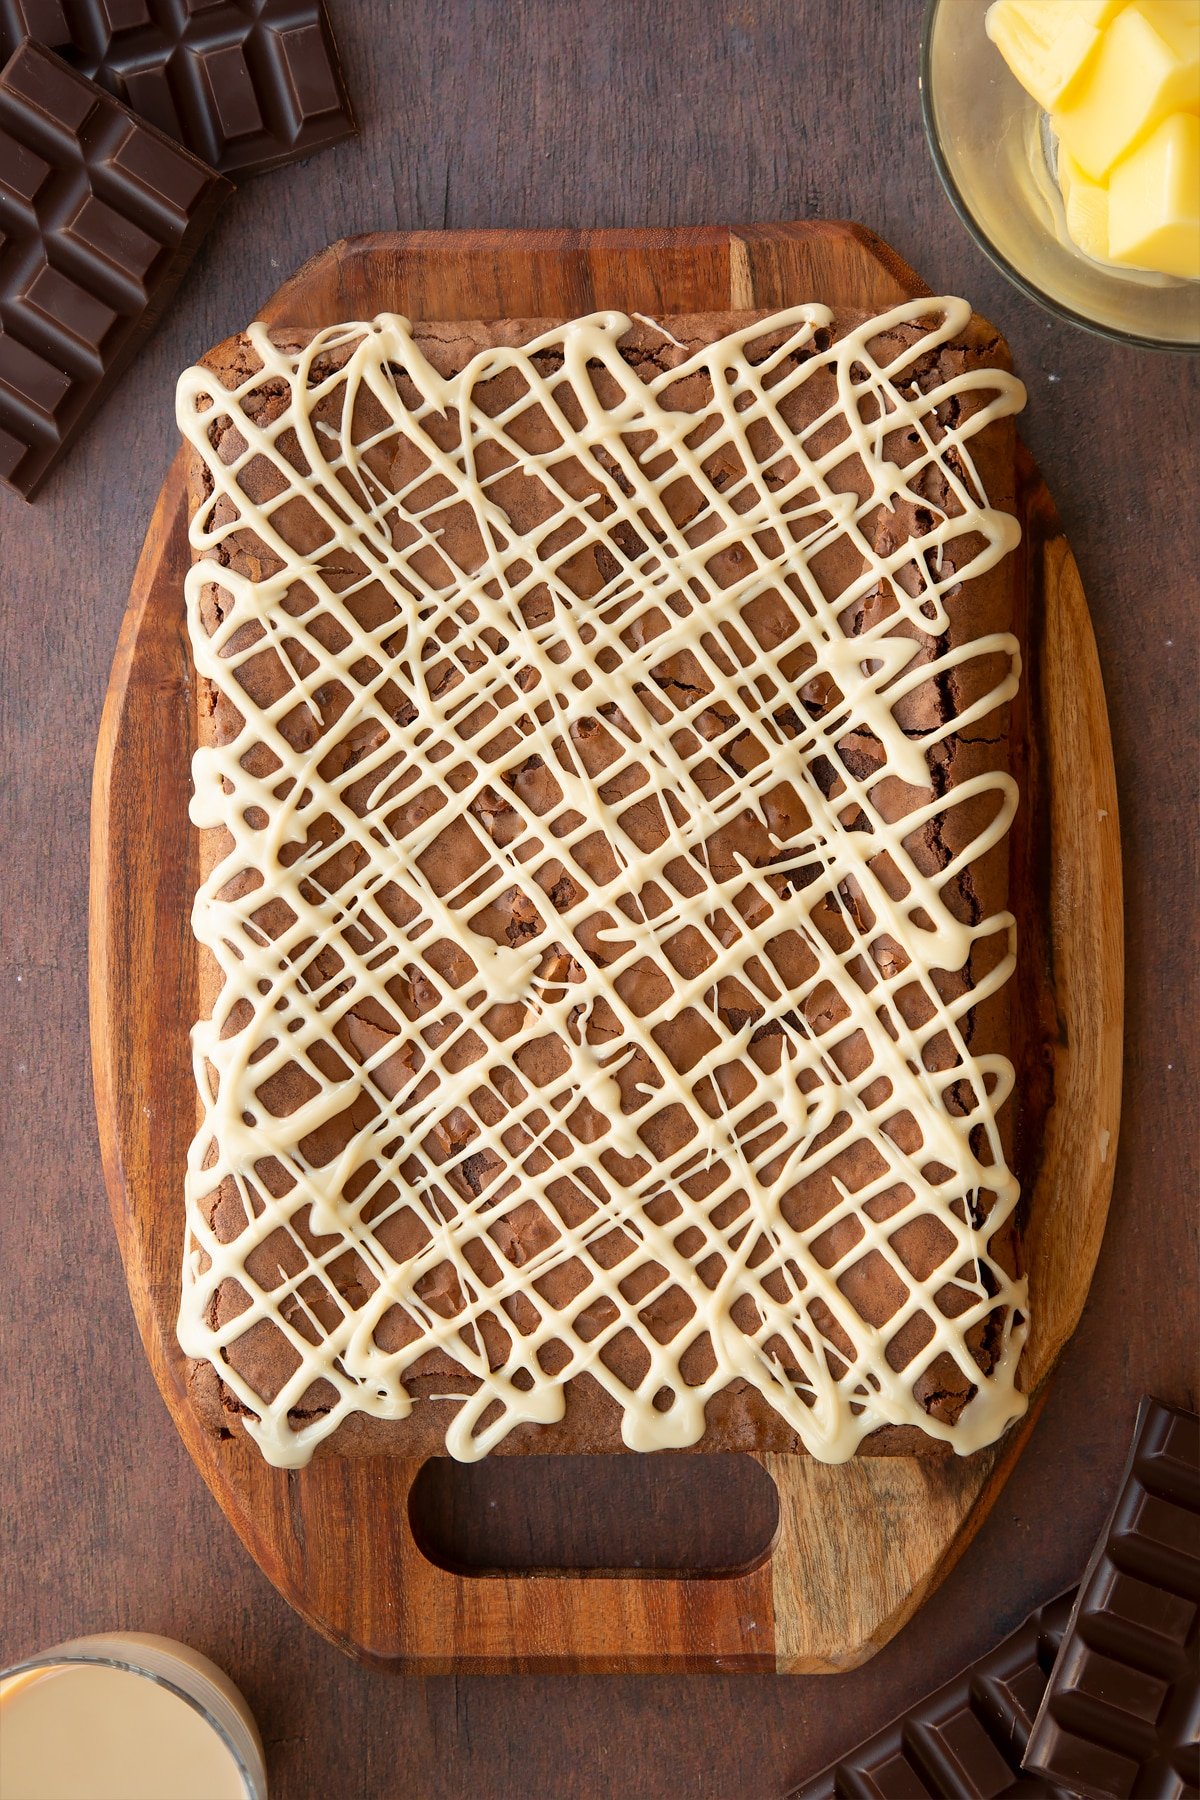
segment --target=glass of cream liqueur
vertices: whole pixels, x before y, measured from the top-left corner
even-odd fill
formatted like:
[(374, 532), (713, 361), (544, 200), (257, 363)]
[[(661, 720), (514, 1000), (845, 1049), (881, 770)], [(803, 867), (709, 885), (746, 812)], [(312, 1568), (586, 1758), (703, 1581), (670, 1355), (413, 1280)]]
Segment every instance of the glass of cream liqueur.
[(263, 1747), (251, 1713), (235, 1685), (207, 1657), (165, 1638), (135, 1632), (74, 1639), (0, 1673), (0, 1795), (5, 1800), (267, 1800)]

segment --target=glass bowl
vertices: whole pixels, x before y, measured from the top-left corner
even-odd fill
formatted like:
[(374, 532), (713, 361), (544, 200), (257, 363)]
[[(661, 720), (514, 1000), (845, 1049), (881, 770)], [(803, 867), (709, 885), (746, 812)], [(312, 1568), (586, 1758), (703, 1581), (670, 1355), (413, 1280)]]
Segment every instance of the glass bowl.
[(952, 204), (982, 250), (1019, 288), (1058, 315), (1118, 341), (1169, 350), (1200, 350), (1200, 283), (1132, 270), (1114, 270), (1092, 260), (1070, 242), (1054, 170), (1055, 145), (1046, 117), (1012, 74), (984, 30), (988, 0), (927, 0), (923, 29), (920, 78), (923, 118), (933, 157)]

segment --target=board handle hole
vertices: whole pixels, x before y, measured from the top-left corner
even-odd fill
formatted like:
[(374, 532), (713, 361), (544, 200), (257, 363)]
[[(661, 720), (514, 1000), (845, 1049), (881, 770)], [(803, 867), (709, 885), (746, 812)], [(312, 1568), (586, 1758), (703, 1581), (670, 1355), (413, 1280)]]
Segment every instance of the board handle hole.
[(771, 1555), (779, 1527), (779, 1498), (771, 1475), (748, 1454), (659, 1452), (652, 1455), (614, 1454), (492, 1457), (471, 1465), (440, 1456), (424, 1462), (409, 1492), (409, 1518), (414, 1540), (426, 1559), (451, 1573), (472, 1577), (558, 1572), (593, 1577), (724, 1577), (745, 1574)]

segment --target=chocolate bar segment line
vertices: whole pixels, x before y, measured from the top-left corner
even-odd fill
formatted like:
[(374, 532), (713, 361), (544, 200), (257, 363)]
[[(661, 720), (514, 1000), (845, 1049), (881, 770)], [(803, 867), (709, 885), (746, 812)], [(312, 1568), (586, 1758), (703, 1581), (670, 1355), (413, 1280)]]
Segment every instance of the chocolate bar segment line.
[(231, 186), (226, 180), (142, 121), (55, 56), (30, 41), (17, 51), (0, 74), (0, 481), (31, 498), (154, 324)]
[(1083, 1577), (1063, 1646), (1031, 1734), (1025, 1765), (1032, 1773), (1065, 1783), (1088, 1800), (1119, 1800), (1142, 1795), (1178, 1800), (1200, 1793), (1200, 1418), (1147, 1398), (1140, 1407), (1134, 1441), (1115, 1506)]
[(999, 1800), (1037, 1794), (1043, 1800), (1069, 1800), (1067, 1790), (1039, 1784), (1036, 1788), (1021, 1775), (1021, 1757), (1071, 1610), (1073, 1593), (1067, 1592), (1032, 1614), (998, 1647), (792, 1793), (788, 1800)]
[(318, 0), (122, 0), (118, 7), (109, 0), (0, 0), (0, 56), (8, 54), (28, 35), (53, 50), (163, 132), (224, 173), (250, 173), (291, 161), (352, 135), (356, 128), (325, 6)]

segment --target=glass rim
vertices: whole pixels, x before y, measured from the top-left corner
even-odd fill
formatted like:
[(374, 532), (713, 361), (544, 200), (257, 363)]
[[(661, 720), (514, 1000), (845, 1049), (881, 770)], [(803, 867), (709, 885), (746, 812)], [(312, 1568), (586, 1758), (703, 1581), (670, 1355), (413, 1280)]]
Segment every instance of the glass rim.
[(958, 186), (943, 149), (935, 116), (931, 70), (933, 23), (944, 0), (925, 0), (921, 34), (919, 82), (923, 128), (934, 165), (953, 209), (979, 249), (1018, 288), (1033, 301), (1056, 316), (1110, 342), (1169, 354), (1200, 355), (1200, 339), (1184, 340), (1157, 337), (1104, 324), (1048, 293), (1010, 261), (991, 239), (970, 208)]
[(73, 1666), (95, 1666), (113, 1669), (149, 1680), (184, 1702), (212, 1728), (232, 1758), (246, 1790), (247, 1800), (267, 1800), (266, 1770), (254, 1745), (254, 1766), (248, 1762), (243, 1748), (234, 1738), (225, 1724), (204, 1701), (170, 1676), (117, 1652), (110, 1637), (100, 1636), (91, 1643), (86, 1639), (68, 1641), (0, 1669), (0, 1683), (35, 1670), (63, 1668)]

